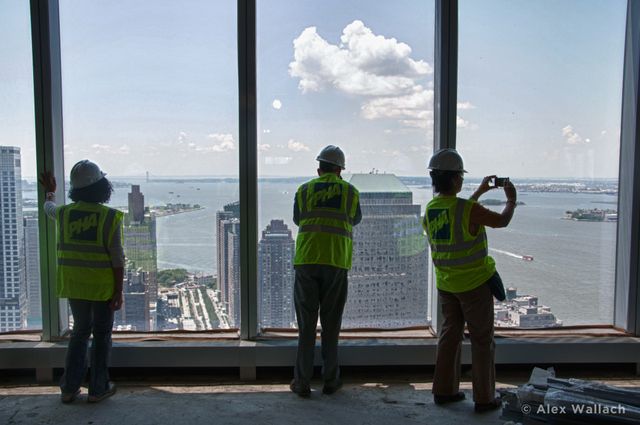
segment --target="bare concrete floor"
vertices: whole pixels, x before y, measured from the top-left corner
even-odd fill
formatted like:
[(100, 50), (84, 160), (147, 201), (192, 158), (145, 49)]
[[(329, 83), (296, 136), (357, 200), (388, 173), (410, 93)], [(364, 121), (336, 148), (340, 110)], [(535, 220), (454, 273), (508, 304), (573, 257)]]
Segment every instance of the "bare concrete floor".
[[(338, 393), (328, 396), (321, 394), (321, 382), (315, 382), (311, 399), (302, 399), (288, 390), (288, 371), (259, 375), (255, 383), (239, 383), (232, 374), (226, 376), (197, 374), (186, 375), (181, 372), (169, 376), (137, 374), (132, 370), (122, 370), (112, 374), (119, 387), (116, 395), (98, 404), (87, 404), (85, 387), (78, 400), (69, 405), (60, 404), (58, 387), (54, 385), (34, 386), (32, 378), (7, 378), (0, 380), (0, 424), (115, 424), (120, 425), (177, 424), (306, 424), (388, 425), (403, 424), (504, 424), (499, 411), (479, 415), (473, 412), (469, 372), (465, 372), (462, 387), (468, 400), (443, 407), (434, 405), (431, 394), (431, 373), (398, 371), (352, 371), (344, 376), (346, 384)], [(592, 379), (623, 386), (640, 386), (638, 377), (627, 372), (593, 371), (581, 369), (565, 370), (560, 376)], [(527, 381), (530, 368), (498, 373), (498, 388), (517, 386)]]
[(319, 385), (309, 399), (302, 399), (289, 392), (288, 385), (249, 385), (243, 384), (207, 386), (135, 386), (120, 384), (116, 395), (98, 404), (86, 404), (86, 391), (71, 405), (60, 404), (58, 387), (20, 387), (0, 389), (0, 424), (153, 424), (323, 424), (385, 424), (502, 424), (498, 412), (474, 414), (472, 402), (468, 400), (445, 407), (435, 406), (431, 399), (430, 384), (396, 384), (366, 383), (345, 385), (342, 390), (331, 396), (322, 395)]

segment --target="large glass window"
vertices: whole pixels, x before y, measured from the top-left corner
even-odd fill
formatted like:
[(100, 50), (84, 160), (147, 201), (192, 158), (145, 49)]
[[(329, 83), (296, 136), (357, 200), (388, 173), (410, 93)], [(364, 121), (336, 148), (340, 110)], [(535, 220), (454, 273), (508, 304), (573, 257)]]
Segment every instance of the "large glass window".
[(38, 246), (39, 242), (38, 231), (33, 81), (29, 11), (29, 2), (1, 2), (0, 7), (0, 55), (3, 59), (0, 63), (0, 147), (0, 332), (42, 328), (41, 294)]
[(126, 257), (123, 309), (116, 314), (115, 329), (137, 331), (185, 330), (199, 331), (238, 328), (240, 315), (239, 246), (238, 123), (236, 1), (192, 1), (187, 3), (171, 1), (114, 1), (108, 2), (60, 0), (60, 17), (63, 88), (65, 174), (67, 178), (73, 164), (82, 159), (93, 160), (106, 172), (115, 189), (108, 205), (126, 212), (123, 241)]
[(259, 230), (258, 265), (259, 323), (261, 328), (290, 328), (296, 325), (292, 298), (294, 273), (292, 267), (297, 229), (292, 219), (294, 197), (298, 185), (316, 176), (316, 156), (325, 145), (339, 145), (346, 154), (346, 170), (343, 176), (360, 190), (363, 220), (353, 231), (354, 256), (349, 278), (349, 295), (343, 319), (343, 328), (399, 328), (428, 325), (428, 254), (420, 223), (420, 215), (431, 192), (425, 176), (426, 164), (433, 147), (433, 87), (434, 3), (430, 1), (373, 2), (369, 1), (298, 1), (270, 0), (257, 3), (257, 77), (259, 176)]
[[(457, 144), (469, 173), (463, 195), (469, 195), (483, 175), (509, 176), (517, 188), (519, 205), (508, 229), (488, 230), (490, 252), (507, 287), (512, 287), (509, 302), (496, 304), (496, 325), (524, 327), (595, 324), (611, 324), (613, 319), (621, 96), (626, 1), (522, 1), (494, 0), (481, 2), (462, 0), (460, 4), (458, 138)], [(480, 200), (493, 209), (500, 210), (505, 197), (500, 189), (485, 194)]]

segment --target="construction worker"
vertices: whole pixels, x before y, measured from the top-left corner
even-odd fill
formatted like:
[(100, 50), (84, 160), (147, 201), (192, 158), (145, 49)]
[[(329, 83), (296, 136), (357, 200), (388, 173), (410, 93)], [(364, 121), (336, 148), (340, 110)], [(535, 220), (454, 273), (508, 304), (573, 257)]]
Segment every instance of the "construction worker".
[(62, 403), (72, 403), (77, 397), (87, 369), (87, 348), (89, 336), (93, 334), (88, 402), (99, 402), (115, 394), (117, 388), (109, 379), (108, 368), (114, 312), (121, 308), (123, 299), (122, 293), (124, 256), (122, 245), (122, 212), (102, 205), (110, 200), (113, 189), (111, 184), (97, 165), (85, 159), (75, 164), (70, 173), (71, 188), (68, 196), (74, 203), (56, 207), (55, 200), (56, 180), (50, 172), (45, 171), (39, 180), (46, 190), (45, 214), (57, 221), (57, 295), (68, 300), (73, 317), (73, 328), (66, 355), (65, 370), (60, 383)]
[(324, 387), (322, 391), (327, 395), (335, 393), (342, 385), (339, 372), (337, 349), (342, 316), (347, 296), (348, 277), (352, 256), (352, 227), (360, 222), (361, 216), (358, 191), (350, 184), (342, 180), (341, 172), (345, 167), (345, 155), (339, 147), (329, 145), (322, 150), (316, 159), (320, 163), (317, 172), (319, 177), (305, 183), (298, 188), (294, 203), (293, 219), (299, 229), (296, 241), (294, 299), (299, 334), (297, 356), (293, 379), (290, 386), (291, 391), (302, 397), (310, 397), (310, 382), (313, 372), (318, 309), (320, 313)]
[(495, 395), (495, 358), (493, 295), (501, 292), (491, 288), (500, 288), (504, 291), (501, 279), (496, 271), (495, 262), (488, 254), (488, 245), (484, 226), (496, 228), (506, 227), (512, 218), (516, 204), (516, 191), (512, 183), (506, 180), (504, 190), (507, 201), (502, 213), (497, 213), (483, 207), (477, 201), (482, 194), (497, 187), (491, 184), (497, 176), (487, 176), (468, 200), (456, 196), (462, 189), (465, 172), (462, 157), (453, 149), (443, 149), (434, 153), (429, 162), (430, 174), (436, 195), (427, 205), (423, 223), (430, 244), (443, 320), (440, 329), (433, 386), (434, 402), (439, 405), (464, 400), (465, 394), (459, 391), (460, 375), (460, 354), (465, 322), (469, 330), (472, 349), (472, 377), (474, 408), (479, 413), (499, 408), (502, 402)]

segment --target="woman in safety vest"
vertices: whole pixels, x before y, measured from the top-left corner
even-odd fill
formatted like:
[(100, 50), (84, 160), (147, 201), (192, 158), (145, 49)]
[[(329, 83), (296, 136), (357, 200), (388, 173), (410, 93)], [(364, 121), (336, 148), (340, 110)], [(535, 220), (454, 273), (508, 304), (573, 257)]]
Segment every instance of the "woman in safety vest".
[[(502, 402), (495, 395), (495, 358), (493, 294), (500, 300), (504, 300), (504, 289), (494, 261), (489, 255), (485, 226), (496, 228), (506, 227), (512, 218), (516, 204), (516, 190), (508, 179), (498, 179), (494, 176), (486, 176), (469, 200), (455, 196), (462, 190), (464, 170), (462, 157), (453, 149), (442, 149), (434, 154), (429, 163), (430, 174), (436, 195), (427, 206), (423, 222), (429, 241), (443, 319), (440, 329), (433, 386), (434, 403), (443, 404), (464, 400), (465, 394), (459, 391), (460, 373), (460, 354), (465, 322), (469, 330), (472, 348), (472, 380), (475, 411), (479, 413), (499, 408)], [(498, 186), (492, 183), (501, 181), (507, 199), (505, 207), (500, 214), (483, 207), (477, 201), (482, 194)]]
[(68, 205), (56, 206), (55, 201), (56, 180), (50, 172), (45, 171), (39, 180), (46, 190), (45, 214), (57, 221), (57, 292), (59, 297), (67, 298), (73, 315), (73, 328), (67, 350), (64, 375), (61, 380), (61, 402), (68, 403), (74, 401), (80, 393), (80, 387), (87, 369), (86, 355), (89, 336), (93, 334), (91, 350), (91, 367), (88, 402), (98, 402), (115, 394), (117, 388), (109, 379), (108, 364), (111, 347), (111, 336), (115, 310), (121, 309), (123, 299), (122, 293), (124, 258), (122, 243), (122, 212), (102, 205), (109, 201), (113, 190), (112, 186), (98, 166), (86, 159), (75, 164), (70, 173), (71, 186), (68, 197), (74, 202)]

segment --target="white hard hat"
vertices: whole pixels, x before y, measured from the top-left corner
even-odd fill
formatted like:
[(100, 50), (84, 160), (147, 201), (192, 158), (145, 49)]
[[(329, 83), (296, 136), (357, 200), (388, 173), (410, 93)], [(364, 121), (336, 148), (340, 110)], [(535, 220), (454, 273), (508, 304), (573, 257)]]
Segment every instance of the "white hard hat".
[(88, 160), (81, 160), (75, 164), (71, 170), (70, 175), (71, 189), (79, 189), (87, 187), (101, 180), (106, 174), (101, 171), (98, 165)]
[(339, 147), (333, 145), (329, 145), (324, 148), (316, 158), (316, 160), (324, 162), (338, 166), (342, 169), (345, 169), (345, 156), (343, 152)]
[(456, 150), (451, 148), (444, 149), (441, 149), (434, 153), (429, 162), (428, 169), (435, 170), (465, 172), (468, 172), (464, 169), (463, 160)]

